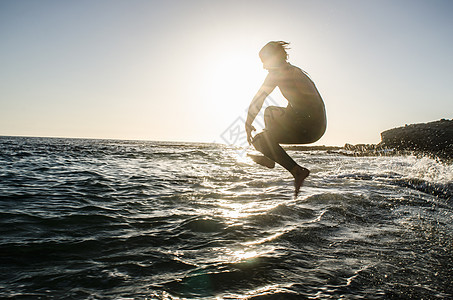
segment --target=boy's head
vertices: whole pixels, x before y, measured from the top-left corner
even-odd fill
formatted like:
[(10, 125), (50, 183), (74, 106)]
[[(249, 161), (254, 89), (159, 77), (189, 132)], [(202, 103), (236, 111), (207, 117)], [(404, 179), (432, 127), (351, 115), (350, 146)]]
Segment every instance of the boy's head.
[(287, 61), (288, 55), (286, 51), (288, 48), (289, 43), (282, 41), (272, 41), (268, 43), (260, 50), (259, 55), (265, 69), (274, 68), (279, 66)]

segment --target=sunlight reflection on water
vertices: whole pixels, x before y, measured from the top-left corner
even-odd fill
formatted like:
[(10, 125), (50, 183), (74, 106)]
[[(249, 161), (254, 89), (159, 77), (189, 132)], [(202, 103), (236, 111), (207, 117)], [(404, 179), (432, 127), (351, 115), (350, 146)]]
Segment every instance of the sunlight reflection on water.
[[(293, 185), (291, 174), (279, 166), (269, 169), (255, 165), (249, 158), (232, 148), (219, 145), (47, 139), (5, 139), (0, 148), (0, 177), (2, 186), (0, 251), (5, 255), (0, 297), (22, 296), (27, 297), (88, 298), (97, 293), (108, 298), (132, 297), (138, 299), (241, 299), (257, 297), (266, 299), (347, 298), (365, 299), (380, 295), (396, 298), (429, 298), (433, 295), (446, 298), (451, 294), (452, 247), (451, 166), (431, 159), (408, 156), (394, 157), (346, 157), (334, 153), (293, 151), (289, 154), (312, 171), (297, 200), (292, 197)], [(416, 179), (415, 184), (404, 179)]]

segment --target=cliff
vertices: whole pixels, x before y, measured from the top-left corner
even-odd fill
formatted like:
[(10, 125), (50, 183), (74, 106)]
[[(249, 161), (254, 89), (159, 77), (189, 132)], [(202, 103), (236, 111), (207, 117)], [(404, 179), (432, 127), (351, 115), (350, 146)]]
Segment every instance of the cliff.
[(419, 124), (414, 124), (388, 130), (381, 133), (381, 143), (378, 145), (384, 148), (394, 148), (400, 150), (417, 151), (429, 153), (441, 157), (450, 159), (453, 158), (453, 120), (447, 120), (443, 119), (438, 121)]

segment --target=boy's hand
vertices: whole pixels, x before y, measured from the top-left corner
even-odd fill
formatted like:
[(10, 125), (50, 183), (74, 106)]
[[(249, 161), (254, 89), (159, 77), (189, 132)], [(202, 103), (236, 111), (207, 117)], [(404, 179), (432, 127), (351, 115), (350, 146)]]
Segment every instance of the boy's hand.
[(247, 140), (250, 146), (251, 142), (252, 144), (253, 138), (251, 133), (256, 130), (254, 126), (250, 124), (245, 124), (245, 128), (247, 135)]

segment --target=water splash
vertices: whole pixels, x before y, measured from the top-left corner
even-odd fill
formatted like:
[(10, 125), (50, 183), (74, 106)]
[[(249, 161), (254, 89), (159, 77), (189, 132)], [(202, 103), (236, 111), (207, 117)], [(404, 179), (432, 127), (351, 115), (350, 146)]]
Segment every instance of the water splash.
[[(220, 145), (121, 141), (9, 138), (0, 138), (0, 207), (1, 297), (139, 298), (180, 299), (323, 298), (409, 298), (452, 297), (453, 214), (451, 202), (452, 166), (432, 159), (409, 156), (379, 157), (349, 157), (321, 151), (291, 152), (297, 161), (312, 170), (299, 198), (292, 199), (292, 176), (281, 167), (270, 170), (256, 165), (250, 160), (239, 158), (235, 149)], [(434, 193), (425, 186), (441, 188), (445, 193)]]

